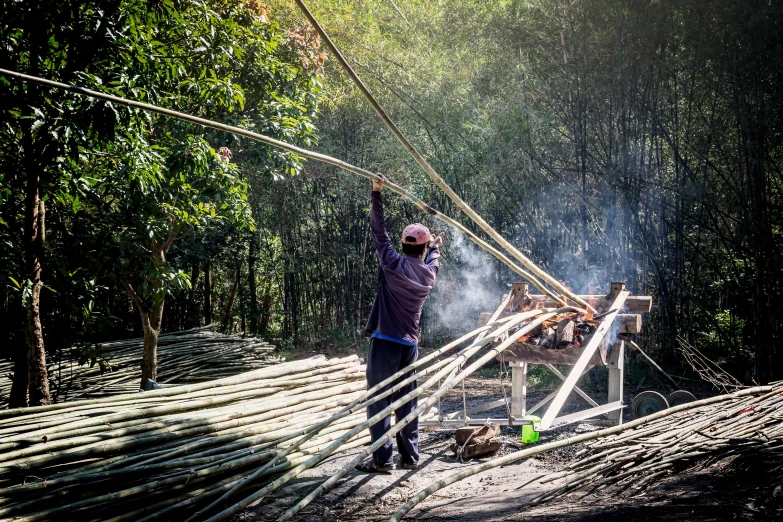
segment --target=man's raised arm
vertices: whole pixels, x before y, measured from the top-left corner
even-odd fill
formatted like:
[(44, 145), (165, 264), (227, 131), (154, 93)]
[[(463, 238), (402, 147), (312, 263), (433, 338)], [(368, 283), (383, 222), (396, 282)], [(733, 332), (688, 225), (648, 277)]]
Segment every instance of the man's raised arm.
[(385, 228), (385, 224), (381, 193), (382, 186), (387, 180), (382, 174), (378, 174), (380, 181), (372, 180), (373, 190), (371, 194), (370, 225), (373, 240), (377, 253), (379, 259), (382, 265), (389, 266), (399, 261), (401, 255), (392, 247), (390, 238)]

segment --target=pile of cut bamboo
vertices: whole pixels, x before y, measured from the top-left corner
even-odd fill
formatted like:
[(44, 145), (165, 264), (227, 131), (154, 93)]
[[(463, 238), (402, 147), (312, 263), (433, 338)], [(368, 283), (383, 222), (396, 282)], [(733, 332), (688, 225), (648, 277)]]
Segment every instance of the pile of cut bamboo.
[[(364, 367), (355, 355), (341, 359), (316, 358), (280, 364), (213, 381), (144, 392), (30, 408), (0, 411), (0, 518), (16, 517), (23, 520), (66, 519), (136, 520), (181, 519), (187, 509), (215, 497), (236, 485), (251, 471), (275, 459), (254, 481), (255, 486), (262, 485), (340, 439), (340, 450), (368, 443), (365, 431), (345, 438), (344, 432), (364, 422), (364, 412), (356, 409), (347, 410), (365, 391)], [(344, 411), (343, 415), (279, 459), (281, 442), (302, 436), (311, 426)]]
[(732, 457), (764, 452), (780, 452), (783, 448), (783, 384), (777, 384), (766, 394), (755, 397), (734, 396), (722, 403), (690, 408), (668, 417), (654, 420), (640, 427), (592, 443), (581, 454), (578, 460), (570, 464), (562, 471), (543, 479), (543, 484), (559, 480), (563, 482), (536, 498), (533, 502), (545, 501), (566, 492), (587, 487), (594, 493), (609, 487), (643, 489), (669, 473)]
[[(271, 355), (274, 346), (260, 339), (214, 333), (206, 327), (160, 335), (158, 343), (158, 384), (181, 384), (204, 381), (234, 375), (274, 364), (280, 361)], [(97, 364), (93, 366), (78, 364), (76, 351), (72, 352), (50, 365), (50, 380), (54, 399), (58, 402), (80, 398), (101, 397), (138, 391), (142, 353), (143, 339), (139, 338), (100, 343), (100, 357), (108, 363), (108, 368), (103, 369)], [(0, 375), (8, 377), (0, 380), (0, 407), (6, 406), (11, 387), (12, 362), (0, 362)]]
[[(281, 364), (218, 380), (152, 391), (0, 412), (0, 518), (14, 516), (30, 521), (58, 517), (119, 520), (163, 519), (222, 520), (276, 490), (336, 452), (369, 444), (367, 428), (409, 401), (424, 398), (409, 416), (397, 421), (385, 435), (356, 454), (344, 467), (280, 517), (285, 521), (329, 488), (416, 417), (427, 419), (442, 396), (520, 338), (550, 319), (578, 311), (570, 306), (558, 309), (539, 309), (492, 321), (431, 353), (365, 392), (364, 368), (355, 356), (330, 360), (319, 358)], [(370, 420), (365, 418), (365, 408), (424, 376), (417, 389), (397, 399)], [(451, 350), (469, 341), (468, 346), (451, 355)], [(494, 340), (508, 335), (498, 346), (490, 346)], [(144, 495), (144, 506), (134, 501)]]
[(623, 425), (577, 435), (532, 447), (463, 469), (420, 490), (394, 514), (390, 521), (398, 522), (420, 502), (441, 489), (476, 474), (548, 451), (590, 441), (595, 441), (584, 449), (579, 460), (570, 464), (562, 471), (540, 479), (542, 483), (561, 482), (532, 501), (542, 502), (569, 491), (589, 487), (592, 492), (612, 486), (623, 488), (645, 488), (670, 473), (734, 456), (773, 453), (779, 454), (783, 449), (783, 382), (772, 385), (750, 388), (673, 407)]

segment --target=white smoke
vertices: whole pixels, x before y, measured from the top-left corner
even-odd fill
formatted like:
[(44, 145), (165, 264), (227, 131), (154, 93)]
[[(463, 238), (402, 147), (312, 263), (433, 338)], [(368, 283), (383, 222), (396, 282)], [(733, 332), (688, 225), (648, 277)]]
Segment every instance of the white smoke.
[(504, 291), (500, 284), (494, 258), (475, 245), (455, 229), (448, 228), (444, 236), (444, 246), (441, 250), (441, 259), (438, 280), (429, 298), (425, 316), (428, 330), (433, 333), (437, 332), (448, 335), (460, 335), (475, 328), (480, 312), (493, 312), (499, 304)]

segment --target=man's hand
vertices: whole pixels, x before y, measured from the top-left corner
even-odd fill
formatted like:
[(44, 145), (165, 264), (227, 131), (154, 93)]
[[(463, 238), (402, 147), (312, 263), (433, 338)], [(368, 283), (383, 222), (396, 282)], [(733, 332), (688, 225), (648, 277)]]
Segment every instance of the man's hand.
[(442, 235), (438, 235), (431, 239), (428, 244), (429, 248), (439, 247), (442, 245), (443, 241), (443, 237)]
[(380, 192), (384, 184), (388, 181), (386, 177), (382, 174), (377, 172), (377, 176), (381, 179), (379, 180), (373, 179), (372, 182), (372, 190), (376, 192)]

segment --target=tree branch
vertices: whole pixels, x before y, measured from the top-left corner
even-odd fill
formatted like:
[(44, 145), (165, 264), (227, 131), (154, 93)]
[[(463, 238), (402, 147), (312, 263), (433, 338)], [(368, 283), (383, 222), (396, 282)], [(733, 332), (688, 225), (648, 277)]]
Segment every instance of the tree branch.
[(134, 303), (138, 308), (141, 312), (149, 312), (145, 306), (143, 301), (135, 291), (123, 274), (116, 271), (112, 270), (113, 275), (117, 278), (129, 294)]

